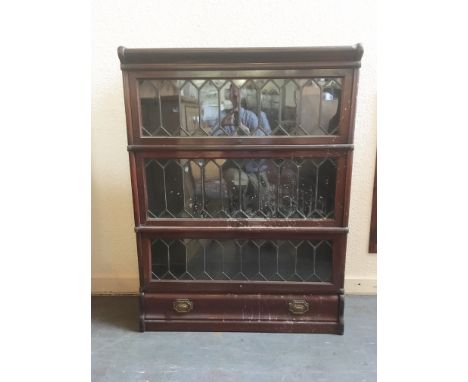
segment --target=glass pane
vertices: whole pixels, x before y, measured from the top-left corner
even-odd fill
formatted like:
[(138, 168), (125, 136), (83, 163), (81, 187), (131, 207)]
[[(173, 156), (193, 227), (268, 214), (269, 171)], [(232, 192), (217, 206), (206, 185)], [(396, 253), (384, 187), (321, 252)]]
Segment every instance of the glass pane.
[(269, 135), (300, 136), (337, 134), (339, 126), (342, 78), (305, 78), (300, 79), (235, 79), (139, 80), (139, 92), (141, 111), (141, 137), (194, 136), (265, 136)]
[(328, 132), (319, 130), (320, 111), (321, 107), (320, 96), (320, 87), (310, 80), (303, 83), (300, 89), (300, 101), (298, 109), (299, 109), (299, 122), (296, 131), (297, 135), (302, 135), (301, 132), (310, 135), (318, 135), (325, 134)]
[(220, 106), (219, 92), (218, 88), (211, 81), (207, 81), (201, 89), (200, 94), (200, 105), (201, 119), (200, 128), (202, 131), (202, 135), (211, 135), (211, 132), (214, 127), (219, 119), (219, 104)]
[[(261, 111), (268, 122), (271, 130), (275, 131), (279, 128), (280, 122), (280, 88), (273, 81), (269, 81), (260, 88), (261, 106)], [(265, 130), (265, 128), (262, 129)]]
[(155, 239), (152, 243), (151, 249), (152, 269), (152, 280), (225, 280), (311, 282), (330, 282), (332, 275), (332, 242), (325, 240), (320, 241), (298, 240), (291, 241), (285, 240), (240, 240), (192, 239), (170, 240)]
[(316, 81), (321, 86), (321, 109), (319, 127), (324, 134), (336, 134), (340, 117), (341, 93), (341, 81), (334, 79), (326, 78), (322, 78)]
[(182, 86), (180, 94), (181, 94), (179, 108), (180, 119), (181, 123), (180, 130), (180, 134), (175, 134), (175, 136), (179, 135), (184, 136), (188, 136), (197, 135), (200, 131), (199, 97), (199, 90), (192, 82), (188, 81)]
[(283, 159), (145, 159), (148, 214), (148, 218), (284, 218), (317, 219), (333, 218), (336, 181), (336, 158), (285, 158)]

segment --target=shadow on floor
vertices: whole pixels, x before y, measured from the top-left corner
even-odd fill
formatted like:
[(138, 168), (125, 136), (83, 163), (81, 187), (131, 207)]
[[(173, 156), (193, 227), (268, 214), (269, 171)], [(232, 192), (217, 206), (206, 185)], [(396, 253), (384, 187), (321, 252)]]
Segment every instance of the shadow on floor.
[(93, 296), (91, 299), (91, 308), (93, 325), (111, 327), (117, 328), (134, 332), (139, 332), (139, 296)]

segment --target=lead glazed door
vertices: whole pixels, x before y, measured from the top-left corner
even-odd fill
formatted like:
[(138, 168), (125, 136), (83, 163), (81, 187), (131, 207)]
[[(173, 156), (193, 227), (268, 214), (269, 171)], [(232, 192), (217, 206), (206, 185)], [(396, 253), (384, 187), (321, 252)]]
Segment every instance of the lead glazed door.
[(314, 332), (343, 333), (343, 289), (352, 159), (355, 104), (362, 46), (350, 47), (298, 48), (191, 49), (118, 49), (123, 75), (130, 164), (140, 279), (140, 330), (196, 330)]

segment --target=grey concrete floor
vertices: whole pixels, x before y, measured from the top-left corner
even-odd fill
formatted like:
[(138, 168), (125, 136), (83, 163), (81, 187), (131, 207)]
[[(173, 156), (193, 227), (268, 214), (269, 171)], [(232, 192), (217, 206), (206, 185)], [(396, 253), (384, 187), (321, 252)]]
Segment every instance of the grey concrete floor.
[(118, 382), (122, 381), (151, 382), (195, 381), (206, 382), (216, 381), (243, 382), (309, 381), (320, 382), (376, 382), (376, 296), (345, 296), (345, 335), (310, 334), (199, 332), (138, 332), (138, 297), (92, 297), (92, 382)]

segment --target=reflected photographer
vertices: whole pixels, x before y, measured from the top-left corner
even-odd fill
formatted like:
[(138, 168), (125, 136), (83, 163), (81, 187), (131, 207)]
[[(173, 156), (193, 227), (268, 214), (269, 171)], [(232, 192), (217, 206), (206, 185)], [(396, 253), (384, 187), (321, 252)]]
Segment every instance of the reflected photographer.
[[(268, 179), (267, 172), (267, 166), (264, 159), (255, 161), (253, 160), (246, 161), (241, 165), (235, 161), (229, 160), (224, 164), (222, 173), (227, 186), (230, 203), (230, 207), (232, 211), (254, 211), (259, 210), (263, 212), (267, 217), (272, 215), (274, 210), (274, 191)], [(236, 85), (232, 85), (229, 89), (228, 98), (232, 104), (232, 109), (221, 112), (221, 122), (216, 124), (213, 129), (213, 135), (218, 136), (224, 135), (235, 136), (262, 136), (271, 135), (271, 128), (265, 113), (260, 111), (259, 117), (253, 112), (244, 108), (241, 104), (241, 99), (245, 99), (245, 94)]]
[(240, 91), (238, 87), (232, 84), (226, 97), (232, 104), (232, 109), (221, 112), (221, 123), (216, 125), (213, 130), (213, 135), (217, 136), (222, 135), (227, 135), (234, 136), (238, 135), (255, 136), (262, 136), (271, 135), (271, 129), (267, 118), (264, 112), (260, 112), (260, 118), (253, 112), (241, 106), (241, 98), (245, 99), (245, 90)]

